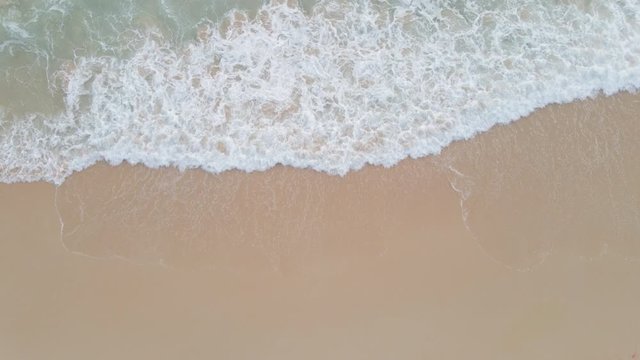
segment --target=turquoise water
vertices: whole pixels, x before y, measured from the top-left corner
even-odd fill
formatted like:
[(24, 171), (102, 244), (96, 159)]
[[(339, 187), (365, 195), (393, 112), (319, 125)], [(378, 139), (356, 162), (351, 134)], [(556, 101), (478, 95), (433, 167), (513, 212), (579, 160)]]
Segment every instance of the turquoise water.
[(598, 93), (637, 89), (640, 84), (640, 3), (636, 1), (481, 1), (347, 1), (291, 2), (176, 0), (138, 1), (0, 0), (0, 160), (0, 182), (47, 180), (59, 184), (67, 176), (98, 161), (142, 163), (150, 167), (173, 166), (218, 172), (230, 169), (265, 170), (279, 163), (341, 175), (367, 164), (392, 165), (404, 158), (435, 154), (452, 141), (468, 138), (497, 124), (513, 121), (546, 104), (571, 101)]
[[(0, 80), (0, 105), (18, 113), (60, 110), (61, 100), (61, 93), (55, 91), (54, 74), (58, 69), (79, 56), (112, 56), (126, 58), (136, 49), (137, 43), (151, 31), (159, 33), (175, 46), (181, 46), (195, 38), (198, 25), (219, 20), (232, 9), (242, 9), (254, 15), (262, 2), (258, 0), (228, 1), (195, 0), (185, 6), (184, 1), (168, 0), (146, 1), (116, 1), (84, 0), (73, 1), (21, 0), (5, 2), (0, 9), (0, 51), (0, 67), (3, 71)], [(35, 96), (39, 101), (28, 101)]]

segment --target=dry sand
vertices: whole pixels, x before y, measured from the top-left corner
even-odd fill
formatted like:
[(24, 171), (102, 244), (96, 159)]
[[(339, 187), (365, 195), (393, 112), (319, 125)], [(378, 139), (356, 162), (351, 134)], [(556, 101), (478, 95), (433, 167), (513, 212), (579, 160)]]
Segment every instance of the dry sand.
[(341, 178), (303, 170), (280, 167), (261, 173), (228, 172), (218, 175), (170, 169), (152, 170), (138, 166), (95, 166), (71, 177), (59, 188), (43, 183), (0, 185), (0, 359), (516, 359), (632, 359), (640, 357), (640, 133), (640, 95), (624, 94), (542, 109), (529, 117), (448, 147), (442, 154), (418, 160), (407, 160), (390, 169), (369, 167)]

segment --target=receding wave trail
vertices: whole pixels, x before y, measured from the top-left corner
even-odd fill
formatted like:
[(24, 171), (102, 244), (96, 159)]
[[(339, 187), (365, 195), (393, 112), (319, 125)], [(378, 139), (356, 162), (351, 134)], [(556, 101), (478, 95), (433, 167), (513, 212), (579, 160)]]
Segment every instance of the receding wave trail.
[(341, 175), (368, 164), (390, 166), (407, 157), (419, 157), (436, 153), (452, 141), (466, 139), (497, 124), (513, 121), (548, 103), (566, 102), (603, 92), (607, 94), (640, 88), (640, 2), (634, 0), (577, 2), (503, 1), (460, 2), (451, 0), (392, 3), (370, 0), (326, 1), (318, 2), (310, 11), (274, 2), (262, 6), (254, 18), (241, 11), (230, 11), (219, 23), (201, 22), (194, 40), (180, 46), (152, 27), (121, 30), (137, 37), (125, 36), (132, 50), (129, 55), (77, 55), (54, 72), (49, 87), (63, 95), (65, 108), (58, 113), (16, 113), (0, 107), (0, 182), (44, 180), (59, 184), (70, 174), (103, 160), (115, 165), (125, 161), (155, 167), (201, 168), (214, 173), (236, 168), (244, 171), (265, 170), (279, 163)]

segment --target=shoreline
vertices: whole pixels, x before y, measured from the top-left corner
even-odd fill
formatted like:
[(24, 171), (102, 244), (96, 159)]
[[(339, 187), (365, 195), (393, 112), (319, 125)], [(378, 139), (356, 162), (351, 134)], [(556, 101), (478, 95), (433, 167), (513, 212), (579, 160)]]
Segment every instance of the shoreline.
[[(515, 132), (534, 130), (545, 124), (536, 124), (535, 121), (548, 121), (546, 117), (558, 117), (577, 110), (584, 114), (573, 114), (574, 117), (591, 115), (589, 108), (604, 107), (598, 111), (603, 114), (619, 104), (640, 102), (640, 93), (622, 92), (612, 96), (600, 96), (567, 104), (551, 104), (521, 119), (505, 124), (494, 125), (491, 129), (466, 140), (457, 140), (443, 149), (441, 153), (415, 159), (407, 158), (390, 167), (379, 165), (366, 165), (360, 169), (351, 171), (344, 175), (333, 175), (307, 168), (302, 169), (284, 165), (279, 165), (263, 171), (246, 172), (241, 170), (229, 170), (215, 174), (199, 168), (181, 170), (172, 166), (156, 168), (151, 168), (141, 164), (129, 164), (111, 165), (102, 160), (84, 170), (73, 173), (61, 185), (43, 181), (0, 184), (0, 187), (11, 190), (12, 187), (43, 187), (53, 194), (56, 209), (59, 205), (58, 194), (79, 196), (73, 192), (91, 187), (94, 181), (115, 180), (113, 186), (121, 186), (120, 191), (127, 191), (126, 186), (130, 186), (134, 193), (137, 185), (127, 177), (143, 178), (156, 194), (162, 196), (169, 186), (177, 186), (187, 199), (190, 195), (184, 191), (207, 193), (231, 191), (232, 183), (246, 183), (248, 187), (256, 189), (274, 183), (277, 187), (289, 183), (306, 191), (311, 187), (325, 187), (323, 195), (331, 197), (332, 193), (353, 191), (361, 183), (373, 178), (381, 182), (376, 186), (381, 193), (388, 186), (399, 188), (408, 184), (415, 187), (417, 183), (439, 181), (441, 192), (451, 192), (458, 197), (460, 205), (460, 215), (467, 230), (472, 232), (467, 222), (468, 210), (464, 206), (473, 189), (467, 189), (472, 181), (468, 181), (468, 171), (478, 171), (478, 168), (464, 169), (477, 160), (465, 155), (468, 149), (483, 151), (501, 133), (513, 137)], [(567, 127), (581, 127), (589, 123), (581, 124), (575, 118), (573, 124), (555, 124)], [(492, 169), (492, 176), (499, 177), (498, 172), (510, 169)], [(314, 205), (320, 205), (324, 199), (318, 196)], [(104, 193), (102, 199), (106, 201), (112, 194)], [(143, 199), (142, 203), (152, 201), (151, 196)], [(65, 230), (60, 228), (61, 237), (67, 236)], [(491, 158), (501, 157), (493, 150)], [(64, 216), (60, 215), (61, 224), (66, 223)], [(163, 204), (169, 208), (176, 204)], [(242, 202), (252, 202), (245, 197)], [(402, 178), (408, 174), (412, 179)], [(513, 138), (511, 146), (518, 140)], [(195, 186), (196, 191), (188, 186)], [(88, 197), (93, 195), (81, 194)], [(281, 192), (288, 191), (282, 188)]]
[(265, 169), (258, 169), (249, 171), (237, 168), (233, 168), (217, 172), (208, 171), (201, 166), (182, 166), (174, 164), (151, 166), (142, 162), (131, 162), (125, 159), (116, 165), (104, 158), (78, 170), (74, 170), (59, 182), (40, 179), (31, 181), (18, 181), (0, 182), (0, 185), (43, 183), (59, 187), (70, 177), (94, 167), (108, 166), (113, 167), (136, 167), (141, 166), (150, 170), (163, 171), (196, 172), (200, 171), (212, 176), (219, 176), (229, 172), (238, 172), (247, 174), (268, 172), (282, 167), (300, 171), (311, 171), (332, 177), (342, 178), (369, 168), (379, 168), (390, 169), (406, 161), (416, 161), (427, 158), (437, 158), (450, 147), (460, 142), (468, 142), (475, 138), (500, 127), (509, 126), (514, 123), (533, 117), (538, 117), (537, 112), (546, 112), (550, 109), (584, 103), (599, 102), (602, 98), (635, 97), (640, 95), (640, 88), (623, 88), (610, 94), (601, 89), (589, 95), (566, 102), (552, 102), (535, 108), (519, 118), (503, 122), (497, 122), (487, 129), (477, 131), (469, 137), (454, 139), (437, 152), (415, 157), (408, 154), (391, 165), (379, 164), (367, 162), (359, 167), (348, 171), (343, 174), (333, 174), (327, 171), (314, 169), (313, 167), (299, 167), (287, 164), (278, 163)]
[(214, 175), (197, 170), (151, 169), (139, 166), (99, 164), (71, 176), (59, 187), (46, 183), (0, 184), (0, 297), (0, 357), (32, 359), (133, 359), (190, 357), (251, 359), (326, 358), (345, 359), (432, 358), (447, 359), (632, 358), (640, 345), (640, 313), (637, 309), (640, 269), (640, 129), (640, 94), (623, 93), (574, 103), (548, 106), (525, 118), (449, 145), (438, 155), (402, 161), (391, 168), (369, 166), (341, 177), (282, 166), (263, 172), (232, 171)]

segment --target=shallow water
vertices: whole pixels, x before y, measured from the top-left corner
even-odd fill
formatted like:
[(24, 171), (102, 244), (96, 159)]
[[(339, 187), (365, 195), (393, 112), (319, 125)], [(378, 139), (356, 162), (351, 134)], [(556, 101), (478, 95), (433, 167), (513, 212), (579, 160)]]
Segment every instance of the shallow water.
[(5, 155), (0, 161), (0, 182), (45, 180), (59, 184), (72, 173), (103, 160), (115, 165), (124, 161), (154, 167), (201, 168), (214, 174), (228, 169), (263, 170), (282, 164), (343, 175), (366, 164), (390, 166), (405, 158), (437, 153), (452, 141), (468, 138), (499, 123), (511, 122), (546, 104), (636, 88), (640, 83), (640, 5), (635, 1), (605, 1), (552, 3), (500, 1), (466, 3), (455, 1), (322, 1), (301, 6), (292, 2), (190, 2), (188, 6), (172, 1), (110, 3), (31, 0), (6, 2), (1, 8), (0, 57), (4, 75), (0, 84), (0, 149)]

